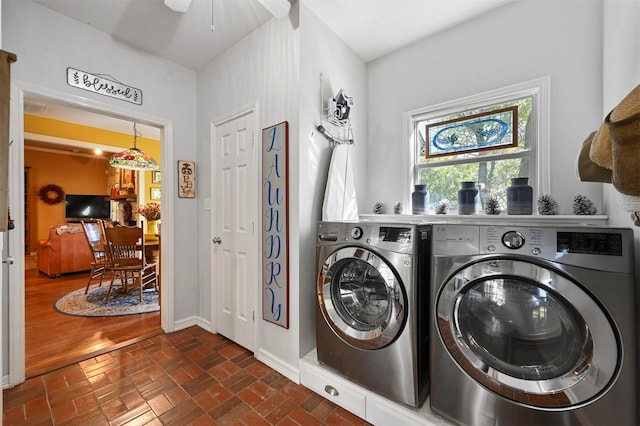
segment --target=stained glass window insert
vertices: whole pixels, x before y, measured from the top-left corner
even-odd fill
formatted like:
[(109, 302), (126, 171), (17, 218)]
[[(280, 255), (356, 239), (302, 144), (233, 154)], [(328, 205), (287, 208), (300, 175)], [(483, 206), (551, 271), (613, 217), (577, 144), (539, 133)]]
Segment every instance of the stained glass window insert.
[(469, 115), (428, 124), (425, 130), (428, 145), (425, 153), (427, 157), (446, 156), (466, 151), (476, 151), (504, 147), (517, 146), (518, 140), (518, 107), (509, 107), (501, 109)]

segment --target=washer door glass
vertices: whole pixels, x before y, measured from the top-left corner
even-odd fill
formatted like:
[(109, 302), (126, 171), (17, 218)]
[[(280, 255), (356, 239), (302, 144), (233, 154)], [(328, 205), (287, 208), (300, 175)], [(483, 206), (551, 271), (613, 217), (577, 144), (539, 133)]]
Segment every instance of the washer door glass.
[(366, 249), (355, 247), (345, 247), (335, 252), (326, 259), (318, 278), (318, 302), (324, 318), (336, 334), (344, 341), (352, 346), (362, 349), (379, 349), (389, 344), (401, 333), (406, 317), (406, 297), (396, 274), (389, 264), (376, 254)]
[(611, 386), (617, 374), (621, 351), (617, 332), (607, 313), (581, 287), (559, 272), (533, 263), (510, 259), (493, 259), (468, 265), (453, 276), (443, 285), (437, 300), (437, 324), (442, 340), (454, 359), (476, 381), (510, 399), (535, 407), (554, 408), (568, 407), (584, 403), (600, 396)]

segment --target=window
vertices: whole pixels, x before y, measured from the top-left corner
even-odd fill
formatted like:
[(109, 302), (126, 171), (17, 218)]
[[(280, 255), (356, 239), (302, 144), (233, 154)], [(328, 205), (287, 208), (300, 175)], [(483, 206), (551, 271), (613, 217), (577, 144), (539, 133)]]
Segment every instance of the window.
[(430, 194), (430, 211), (434, 211), (439, 202), (447, 201), (451, 211), (457, 211), (457, 192), (462, 181), (474, 181), (480, 191), (481, 212), (490, 195), (500, 202), (500, 210), (506, 210), (506, 191), (512, 177), (529, 177), (529, 183), (534, 189), (534, 195), (546, 192), (548, 187), (548, 106), (549, 79), (545, 78), (414, 111), (408, 114), (411, 134), (413, 179), (413, 184), (426, 184)]

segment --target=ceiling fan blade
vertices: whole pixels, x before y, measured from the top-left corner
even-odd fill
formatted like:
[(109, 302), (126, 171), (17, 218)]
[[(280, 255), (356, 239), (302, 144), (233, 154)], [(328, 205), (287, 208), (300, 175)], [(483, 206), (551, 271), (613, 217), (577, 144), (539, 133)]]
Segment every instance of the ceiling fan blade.
[(287, 16), (289, 12), (291, 5), (288, 0), (258, 0), (273, 16), (277, 18), (281, 18)]
[(182, 13), (186, 12), (190, 5), (192, 0), (164, 0), (164, 4), (171, 9), (177, 12), (182, 12)]

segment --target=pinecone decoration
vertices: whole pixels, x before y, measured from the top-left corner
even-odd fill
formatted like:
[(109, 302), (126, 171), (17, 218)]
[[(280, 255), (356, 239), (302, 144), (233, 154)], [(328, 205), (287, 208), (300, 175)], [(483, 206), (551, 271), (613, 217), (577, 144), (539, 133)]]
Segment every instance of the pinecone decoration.
[(441, 200), (437, 205), (435, 209), (435, 213), (438, 215), (444, 214), (448, 214), (447, 213), (449, 206), (449, 202), (446, 200)]
[(485, 213), (488, 215), (496, 215), (500, 214), (501, 210), (499, 204), (500, 204), (498, 198), (497, 198), (493, 196), (489, 196), (489, 197), (486, 204)]
[(537, 210), (540, 215), (557, 215), (559, 211), (559, 207), (557, 202), (552, 198), (550, 194), (543, 194), (538, 197), (537, 202)]
[(402, 206), (401, 202), (396, 202), (394, 205), (394, 214), (398, 215), (402, 213)]
[(597, 212), (597, 210), (593, 204), (593, 202), (583, 195), (575, 195), (573, 202), (573, 211), (575, 215), (595, 215)]
[(373, 213), (376, 214), (383, 214), (384, 212), (384, 205), (380, 202), (376, 202), (373, 207)]

